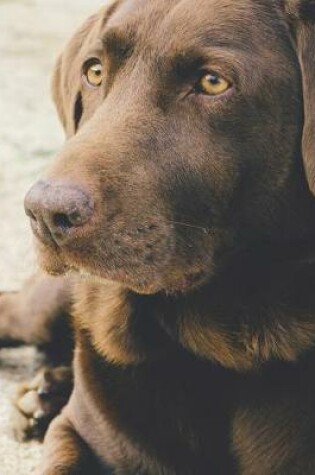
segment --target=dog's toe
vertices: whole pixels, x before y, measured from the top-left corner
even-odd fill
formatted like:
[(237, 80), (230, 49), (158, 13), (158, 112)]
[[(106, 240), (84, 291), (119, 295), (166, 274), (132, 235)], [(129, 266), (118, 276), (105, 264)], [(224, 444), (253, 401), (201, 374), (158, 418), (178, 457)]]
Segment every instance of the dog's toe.
[(13, 430), (15, 438), (20, 441), (26, 441), (32, 439), (42, 439), (51, 421), (61, 410), (66, 403), (70, 395), (72, 388), (72, 370), (68, 367), (60, 367), (54, 368), (46, 369), (38, 373), (34, 379), (30, 382), (22, 385), (19, 389), (18, 394), (14, 402), (12, 422), (13, 422)]

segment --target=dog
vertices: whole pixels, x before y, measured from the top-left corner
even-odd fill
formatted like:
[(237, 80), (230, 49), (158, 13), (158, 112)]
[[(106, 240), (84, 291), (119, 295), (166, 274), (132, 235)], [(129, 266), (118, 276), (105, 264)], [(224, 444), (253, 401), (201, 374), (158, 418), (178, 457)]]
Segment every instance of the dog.
[(59, 292), (64, 292), (63, 282), (72, 289), (64, 304), (71, 317), (75, 335), (74, 384), (69, 401), (50, 425), (45, 440), (45, 455), (39, 472), (43, 475), (97, 474), (146, 475), (310, 475), (315, 473), (315, 317), (314, 202), (315, 126), (315, 4), (313, 0), (195, 0), (115, 0), (86, 21), (59, 58), (53, 77), (53, 96), (67, 136), (66, 144), (44, 178), (35, 184), (25, 198), (25, 208), (35, 235), (41, 267), (49, 273), (61, 275), (71, 272), (71, 284), (59, 277)]

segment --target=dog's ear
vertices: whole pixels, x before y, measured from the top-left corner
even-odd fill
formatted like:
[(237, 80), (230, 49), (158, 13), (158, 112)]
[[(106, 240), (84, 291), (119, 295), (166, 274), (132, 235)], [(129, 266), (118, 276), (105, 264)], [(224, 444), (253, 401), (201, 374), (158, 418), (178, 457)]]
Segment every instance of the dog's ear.
[(82, 64), (85, 59), (90, 47), (99, 40), (102, 29), (111, 15), (119, 4), (120, 0), (108, 0), (105, 6), (100, 9), (97, 13), (89, 17), (71, 38), (64, 51), (58, 59), (55, 66), (52, 79), (52, 96), (57, 109), (58, 114), (68, 138), (75, 133), (80, 121), (81, 116), (83, 112), (81, 89)]
[(59, 56), (54, 67), (51, 84), (52, 97), (57, 110), (58, 115), (61, 122), (65, 130), (66, 128), (66, 117), (64, 104), (64, 100), (62, 92), (62, 70), (61, 72), (62, 66), (62, 56)]
[(303, 90), (304, 112), (304, 127), (302, 145), (302, 149), (305, 171), (310, 190), (315, 194), (315, 0), (285, 0), (285, 8), (300, 64), (302, 74)]
[(52, 77), (51, 87), (53, 100), (57, 109), (58, 114), (64, 129), (68, 138), (76, 132), (76, 122), (78, 122), (78, 118), (76, 118), (76, 112), (78, 97), (80, 97), (81, 81), (81, 60), (84, 53), (85, 47), (88, 47), (89, 37), (91, 33), (102, 14), (100, 12), (88, 18), (80, 28), (75, 33), (56, 62)]

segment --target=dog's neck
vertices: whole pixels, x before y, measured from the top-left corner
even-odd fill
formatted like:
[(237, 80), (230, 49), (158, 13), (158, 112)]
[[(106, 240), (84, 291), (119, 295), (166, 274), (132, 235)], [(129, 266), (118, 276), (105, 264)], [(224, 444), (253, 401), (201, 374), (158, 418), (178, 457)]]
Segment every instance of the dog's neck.
[[(314, 255), (310, 249), (306, 249), (300, 254), (295, 247), (294, 253), (284, 249), (282, 253), (274, 252), (273, 257), (269, 258), (262, 253), (257, 259), (251, 254), (227, 267), (218, 279), (199, 291), (198, 296), (191, 295), (182, 306), (182, 313), (178, 326), (178, 337), (183, 346), (201, 356), (219, 362), (222, 366), (242, 371), (257, 368), (262, 364), (275, 359), (287, 361), (297, 361), (300, 355), (315, 346), (315, 270)], [(197, 301), (199, 307), (192, 311)]]
[(77, 302), (74, 316), (80, 329), (88, 333), (97, 352), (110, 361), (122, 365), (137, 364), (149, 358), (157, 358), (162, 353), (173, 351), (188, 351), (230, 369), (245, 371), (259, 368), (263, 364), (272, 360), (297, 361), (301, 354), (311, 349), (315, 344), (315, 268), (314, 257), (310, 249), (302, 253), (284, 251), (274, 259), (269, 260), (262, 254), (255, 258), (250, 253), (237, 258), (214, 280), (203, 287), (190, 293), (170, 296), (162, 293), (151, 296), (141, 296), (127, 290), (115, 283), (84, 281), (79, 282), (81, 299)]

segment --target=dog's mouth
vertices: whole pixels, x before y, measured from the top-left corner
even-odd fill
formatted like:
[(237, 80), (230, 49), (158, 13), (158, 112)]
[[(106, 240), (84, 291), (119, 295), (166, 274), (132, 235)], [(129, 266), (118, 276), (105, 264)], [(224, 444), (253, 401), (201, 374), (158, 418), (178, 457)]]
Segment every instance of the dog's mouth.
[[(40, 268), (52, 275), (61, 275), (69, 273), (75, 273), (87, 279), (101, 281), (114, 281), (131, 290), (141, 294), (154, 294), (160, 292), (165, 292), (171, 294), (188, 292), (203, 284), (209, 277), (209, 271), (208, 266), (203, 268), (198, 264), (189, 266), (184, 268), (175, 264), (176, 259), (170, 251), (167, 256), (159, 256), (161, 261), (154, 265), (145, 262), (145, 258), (138, 258), (129, 262), (117, 253), (117, 259), (114, 259), (114, 251), (103, 259), (99, 259), (94, 252), (82, 252), (81, 248), (66, 250), (54, 243), (47, 244), (37, 239), (37, 251)], [(173, 247), (169, 244), (165, 249), (169, 250)]]
[[(150, 215), (146, 213), (126, 215), (122, 214), (110, 221), (108, 217), (95, 212), (85, 224), (73, 222), (71, 213), (71, 222), (62, 220), (57, 212), (53, 214), (53, 221), (50, 215), (45, 216), (46, 210), (43, 205), (38, 218), (34, 213), (30, 215), (32, 228), (36, 239), (40, 266), (47, 272), (54, 275), (76, 272), (88, 278), (117, 282), (129, 289), (144, 294), (151, 294), (163, 291), (170, 293), (183, 293), (202, 285), (213, 272), (213, 254), (215, 247), (214, 233), (204, 232), (204, 228), (191, 225), (177, 226), (161, 212)], [(82, 191), (70, 188), (73, 194), (86, 198)], [(47, 185), (48, 193), (52, 186)]]

